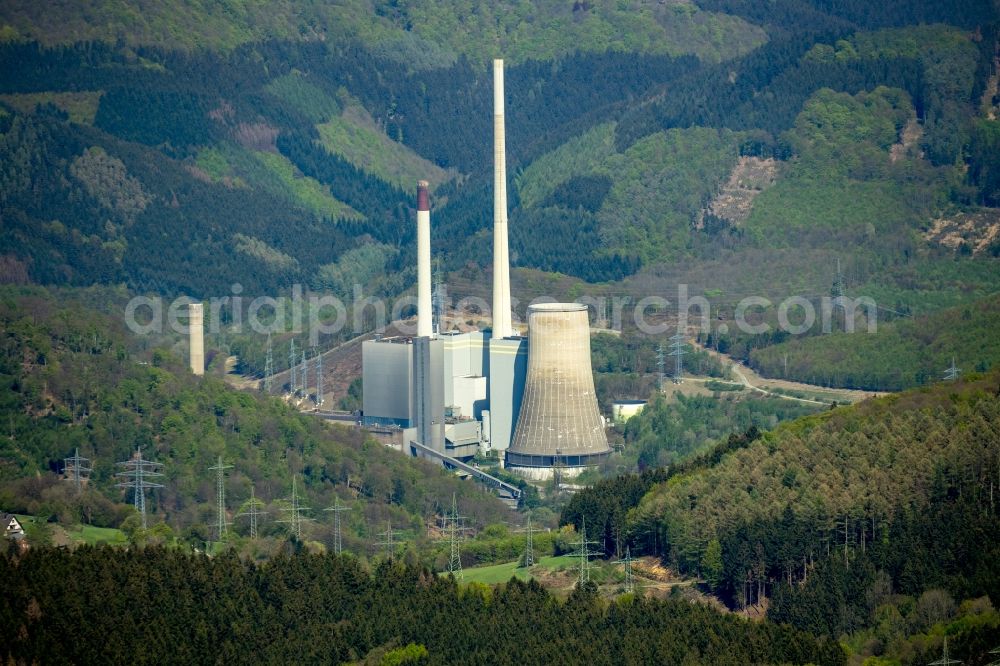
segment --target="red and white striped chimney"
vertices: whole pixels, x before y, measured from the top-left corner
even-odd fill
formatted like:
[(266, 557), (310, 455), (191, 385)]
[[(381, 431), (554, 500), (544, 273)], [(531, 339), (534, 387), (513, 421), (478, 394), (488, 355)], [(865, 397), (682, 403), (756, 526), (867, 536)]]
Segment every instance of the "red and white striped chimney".
[(430, 236), (430, 211), (428, 189), (428, 182), (422, 180), (418, 182), (417, 197), (417, 249), (418, 271), (418, 310), (417, 337), (432, 336), (433, 330), (433, 317), (431, 295), (431, 259)]

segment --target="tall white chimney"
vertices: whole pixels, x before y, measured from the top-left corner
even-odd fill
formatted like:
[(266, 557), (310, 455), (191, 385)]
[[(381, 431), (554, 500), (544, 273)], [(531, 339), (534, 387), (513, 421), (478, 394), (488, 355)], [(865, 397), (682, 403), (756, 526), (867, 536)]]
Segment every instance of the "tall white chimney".
[(493, 63), (494, 85), (494, 226), (493, 241), (494, 245), (493, 266), (493, 327), (492, 338), (498, 339), (514, 335), (511, 319), (511, 307), (509, 274), (507, 201), (506, 182), (504, 98), (503, 59), (495, 59)]
[(417, 250), (418, 272), (418, 314), (417, 337), (430, 337), (433, 332), (433, 318), (431, 292), (431, 260), (430, 237), (430, 212), (428, 190), (428, 182), (422, 180), (418, 182), (417, 199)]
[(199, 376), (204, 375), (205, 362), (204, 349), (204, 316), (202, 303), (191, 303), (189, 306), (189, 360), (192, 373)]

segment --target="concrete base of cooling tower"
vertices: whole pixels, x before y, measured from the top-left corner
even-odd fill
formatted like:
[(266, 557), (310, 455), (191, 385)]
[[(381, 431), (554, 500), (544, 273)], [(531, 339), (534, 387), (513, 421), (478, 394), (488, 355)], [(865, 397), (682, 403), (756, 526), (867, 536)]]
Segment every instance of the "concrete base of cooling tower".
[(586, 455), (569, 455), (551, 456), (520, 454), (508, 450), (506, 457), (505, 469), (520, 476), (533, 480), (548, 480), (554, 478), (557, 470), (561, 479), (574, 478), (588, 469), (598, 466), (609, 456), (610, 452)]

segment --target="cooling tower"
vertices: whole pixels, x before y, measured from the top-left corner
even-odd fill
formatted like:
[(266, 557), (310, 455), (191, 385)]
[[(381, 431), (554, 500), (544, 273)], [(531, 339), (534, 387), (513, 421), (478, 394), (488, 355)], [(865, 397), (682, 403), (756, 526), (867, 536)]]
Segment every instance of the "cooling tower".
[(191, 303), (189, 306), (189, 350), (190, 366), (193, 373), (200, 376), (204, 374), (205, 359), (204, 354), (204, 324), (203, 303)]
[(433, 332), (432, 322), (433, 318), (431, 292), (431, 258), (430, 235), (430, 212), (428, 190), (428, 182), (422, 180), (418, 182), (417, 199), (417, 249), (418, 271), (418, 314), (417, 337), (430, 337)]
[(551, 303), (530, 306), (528, 312), (529, 339), (527, 372), (523, 399), (513, 441), (507, 452), (507, 467), (525, 476), (539, 479), (550, 478), (557, 467), (563, 476), (573, 476), (587, 467), (598, 464), (610, 451), (597, 403), (591, 366), (588, 313), (586, 305), (571, 303)]

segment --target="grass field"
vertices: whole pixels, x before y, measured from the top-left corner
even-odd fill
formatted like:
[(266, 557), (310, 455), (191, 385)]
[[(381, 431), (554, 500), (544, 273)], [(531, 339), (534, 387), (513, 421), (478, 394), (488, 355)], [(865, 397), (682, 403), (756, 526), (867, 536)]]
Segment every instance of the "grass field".
[[(79, 524), (72, 526), (65, 527), (55, 523), (46, 523), (39, 521), (49, 526), (50, 533), (56, 543), (64, 543), (67, 538), (70, 543), (65, 545), (97, 545), (101, 544), (116, 545), (126, 545), (128, 541), (124, 533), (116, 528), (103, 528)], [(29, 525), (36, 522), (36, 517), (28, 515), (15, 514), (19, 522), (27, 529)]]
[(84, 525), (79, 525), (74, 528), (66, 532), (73, 541), (89, 545), (105, 544), (114, 545), (125, 545), (127, 542), (125, 535), (121, 530), (114, 528), (103, 528)]
[(463, 569), (463, 582), (476, 582), (486, 584), (496, 584), (508, 581), (511, 577), (516, 577), (522, 580), (529, 580), (535, 576), (531, 573), (539, 569), (554, 571), (572, 568), (579, 565), (576, 557), (569, 555), (551, 556), (539, 558), (535, 566), (531, 569), (518, 568), (518, 561), (494, 565)]

